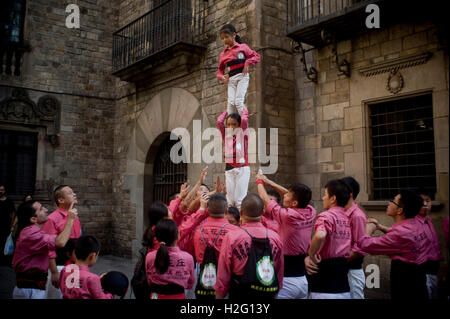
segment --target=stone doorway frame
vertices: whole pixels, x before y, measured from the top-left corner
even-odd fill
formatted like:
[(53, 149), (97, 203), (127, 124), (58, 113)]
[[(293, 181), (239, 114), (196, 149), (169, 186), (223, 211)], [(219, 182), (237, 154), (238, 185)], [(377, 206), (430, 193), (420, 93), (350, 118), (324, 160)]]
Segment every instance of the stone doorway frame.
[[(136, 255), (141, 246), (140, 244), (143, 233), (145, 229), (144, 216), (145, 213), (144, 208), (145, 178), (152, 178), (147, 174), (152, 174), (153, 170), (153, 163), (148, 163), (146, 158), (153, 158), (149, 152), (154, 152), (162, 142), (161, 138), (165, 136), (174, 129), (180, 127), (185, 128), (189, 131), (191, 139), (190, 143), (191, 147), (191, 161), (192, 159), (192, 142), (195, 138), (193, 135), (193, 120), (201, 120), (202, 130), (207, 127), (211, 127), (210, 123), (207, 116), (196, 97), (186, 90), (179, 88), (169, 88), (163, 90), (155, 95), (147, 102), (136, 118), (132, 131), (128, 154), (127, 155), (127, 168), (124, 178), (125, 188), (129, 190), (131, 205), (136, 208), (135, 238), (132, 243), (132, 256)], [(202, 163), (188, 163), (188, 181), (192, 186), (196, 181), (202, 168), (207, 165)], [(208, 164), (210, 174), (206, 178), (206, 184), (213, 186), (213, 173), (220, 164)], [(205, 144), (208, 142), (201, 142)]]

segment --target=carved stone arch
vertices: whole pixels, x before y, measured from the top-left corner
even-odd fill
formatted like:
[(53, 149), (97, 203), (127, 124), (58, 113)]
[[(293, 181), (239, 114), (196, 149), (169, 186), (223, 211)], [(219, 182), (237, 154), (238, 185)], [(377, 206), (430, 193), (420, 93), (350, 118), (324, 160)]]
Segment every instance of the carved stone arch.
[[(192, 163), (193, 151), (192, 143), (194, 138), (193, 133), (194, 131), (193, 126), (194, 120), (200, 120), (202, 131), (207, 127), (211, 127), (207, 116), (201, 107), (199, 101), (189, 92), (180, 88), (169, 88), (160, 92), (150, 99), (137, 117), (132, 131), (130, 144), (128, 149), (126, 173), (124, 177), (124, 187), (129, 190), (131, 203), (136, 209), (136, 238), (133, 243), (133, 255), (138, 250), (144, 229), (144, 200), (145, 192), (144, 181), (149, 179), (149, 175), (153, 171), (152, 167), (153, 163), (148, 160), (155, 157), (148, 152), (156, 152), (163, 137), (168, 135), (174, 128), (186, 128), (190, 135), (190, 159), (191, 163), (188, 163), (188, 180), (192, 183), (197, 179), (201, 170), (206, 164), (202, 163)], [(213, 173), (207, 175), (206, 183), (212, 185), (213, 177)], [(213, 172), (213, 166), (219, 164), (209, 165), (209, 172)], [(208, 140), (201, 143), (206, 144)]]

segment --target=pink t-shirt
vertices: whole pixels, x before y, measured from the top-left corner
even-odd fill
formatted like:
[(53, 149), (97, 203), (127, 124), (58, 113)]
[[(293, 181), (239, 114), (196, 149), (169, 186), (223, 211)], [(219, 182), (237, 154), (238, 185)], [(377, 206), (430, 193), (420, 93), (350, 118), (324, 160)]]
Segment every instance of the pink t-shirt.
[(418, 214), (415, 218), (417, 219), (422, 226), (425, 234), (428, 240), (428, 243), (425, 247), (425, 252), (428, 260), (438, 261), (442, 259), (438, 237), (435, 229), (429, 216), (423, 217)]
[(318, 253), (321, 256), (322, 260), (333, 258), (347, 258), (350, 256), (351, 244), (351, 232), (350, 221), (343, 207), (336, 206), (319, 214), (314, 225), (315, 232), (322, 231), (326, 232), (326, 237), (321, 248)]
[(355, 202), (346, 212), (350, 220), (351, 232), (352, 237), (351, 244), (351, 250), (363, 256), (367, 254), (359, 248), (358, 243), (360, 239), (366, 234), (366, 224), (367, 218), (365, 213), (360, 209)]
[(280, 234), (283, 244), (283, 255), (292, 255), (307, 254), (311, 239), (311, 237), (316, 211), (313, 207), (309, 205), (305, 209), (297, 208), (282, 208), (275, 200), (271, 200), (267, 205), (265, 209), (266, 214), (265, 215), (274, 220), (280, 225)]
[(26, 227), (22, 230), (16, 243), (13, 259), (13, 267), (16, 273), (22, 273), (31, 270), (38, 270), (47, 273), (49, 266), (49, 252), (55, 252), (55, 247), (56, 235), (49, 235), (42, 231), (42, 229), (35, 225), (31, 225)]
[[(238, 228), (229, 232), (224, 238), (222, 245), (218, 263), (217, 278), (214, 288), (216, 292), (223, 296), (227, 295), (229, 288), (232, 274), (239, 276), (243, 275), (245, 266), (248, 259), (248, 255), (252, 240), (248, 233), (242, 229)], [(279, 284), (279, 288), (281, 291), (284, 274), (284, 259), (282, 255), (282, 243), (278, 234), (268, 229), (268, 236), (272, 249), (272, 254), (274, 265), (276, 271)], [(267, 234), (267, 229), (259, 222), (252, 222), (241, 225), (241, 227), (246, 229), (253, 237), (260, 238), (265, 238)]]
[(224, 145), (224, 154), (225, 162), (235, 168), (240, 167), (249, 166), (248, 157), (248, 140), (250, 132), (248, 130), (248, 112), (247, 108), (244, 108), (241, 115), (241, 124), (240, 128), (235, 133), (232, 138), (226, 136), (226, 130), (224, 122), (228, 115), (227, 111), (222, 112), (219, 116), (216, 124), (221, 134)]
[[(55, 211), (48, 216), (48, 221), (43, 225), (42, 229), (45, 233), (53, 235), (59, 235), (64, 229), (67, 222), (68, 216), (68, 211), (57, 207)], [(75, 220), (71, 231), (70, 238), (75, 239), (81, 237), (81, 226), (78, 216)], [(49, 258), (56, 258), (56, 250), (49, 253)]]
[(188, 253), (183, 251), (178, 247), (167, 247), (169, 253), (170, 263), (168, 270), (163, 274), (158, 273), (154, 265), (156, 257), (157, 251), (152, 251), (147, 254), (146, 259), (146, 268), (147, 280), (150, 286), (153, 283), (161, 285), (176, 284), (185, 288), (186, 289), (192, 288), (195, 280), (194, 267), (194, 261), (192, 256)]
[[(97, 274), (91, 273), (88, 266), (83, 265), (71, 264), (63, 268), (60, 274), (59, 285), (64, 299), (114, 299), (113, 295), (109, 293), (105, 293), (102, 288), (100, 278)], [(77, 277), (79, 282), (75, 282)]]
[[(218, 218), (208, 217), (205, 222), (196, 228), (192, 241), (195, 251), (196, 263), (201, 264), (203, 260), (204, 251), (206, 247), (202, 239), (200, 232), (200, 227), (204, 239), (209, 246), (211, 246), (216, 238), (217, 237), (214, 247), (215, 248), (217, 257), (219, 257), (220, 251), (222, 244), (224, 236), (230, 231), (239, 227), (230, 224), (226, 218)], [(217, 234), (221, 228), (220, 234)], [(223, 228), (221, 227), (226, 224)]]
[(246, 60), (244, 65), (253, 65), (259, 62), (260, 58), (260, 55), (249, 47), (247, 44), (243, 43), (240, 44), (236, 42), (231, 49), (227, 46), (220, 54), (219, 59), (219, 65), (217, 73), (217, 77), (219, 80), (223, 77), (224, 73), (226, 67), (228, 62), (238, 59), (238, 55), (241, 51), (244, 55)]
[(425, 247), (428, 242), (427, 238), (419, 221), (415, 218), (410, 218), (398, 222), (393, 225), (384, 236), (372, 237), (367, 234), (360, 239), (359, 246), (366, 252), (373, 255), (387, 255), (393, 260), (399, 260), (406, 263), (421, 264), (426, 261), (426, 251)]

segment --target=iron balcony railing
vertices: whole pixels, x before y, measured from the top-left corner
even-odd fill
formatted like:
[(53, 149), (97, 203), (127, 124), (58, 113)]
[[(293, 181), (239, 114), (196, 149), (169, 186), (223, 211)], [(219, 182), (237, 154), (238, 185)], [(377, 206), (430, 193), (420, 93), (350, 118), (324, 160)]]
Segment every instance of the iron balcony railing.
[(370, 0), (287, 0), (287, 34), (294, 32), (298, 29), (310, 25), (317, 24), (322, 22), (366, 6), (371, 3), (375, 3), (378, 1)]
[(145, 14), (113, 33), (113, 73), (130, 66), (143, 59), (151, 56), (177, 43), (181, 42), (199, 46), (204, 46), (206, 37), (205, 26), (208, 3), (208, 0), (167, 0), (156, 6)]

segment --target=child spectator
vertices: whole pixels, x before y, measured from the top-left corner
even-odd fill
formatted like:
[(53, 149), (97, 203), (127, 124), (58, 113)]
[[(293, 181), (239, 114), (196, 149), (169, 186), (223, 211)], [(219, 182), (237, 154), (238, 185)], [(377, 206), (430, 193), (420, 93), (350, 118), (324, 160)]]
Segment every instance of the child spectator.
[(173, 220), (167, 219), (161, 219), (155, 227), (155, 234), (160, 244), (158, 251), (151, 251), (146, 258), (146, 268), (147, 278), (151, 293), (150, 296), (151, 299), (185, 299), (185, 289), (189, 289), (193, 286), (195, 277), (194, 274), (194, 262), (193, 258), (190, 254), (180, 250), (177, 244), (179, 238), (179, 234), (177, 225)]
[(100, 242), (95, 236), (86, 235), (78, 238), (75, 249), (76, 263), (65, 266), (61, 272), (59, 283), (60, 288), (64, 299), (113, 299), (113, 295), (102, 290), (101, 279), (102, 277), (90, 272), (89, 268), (95, 265), (97, 261), (100, 249)]

